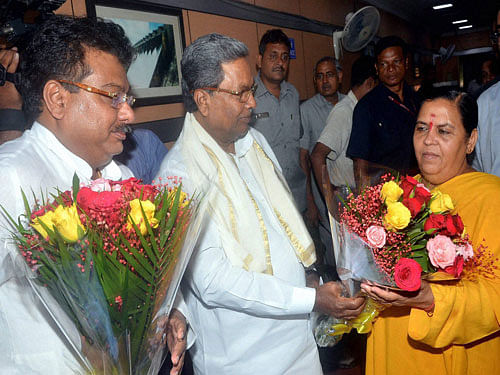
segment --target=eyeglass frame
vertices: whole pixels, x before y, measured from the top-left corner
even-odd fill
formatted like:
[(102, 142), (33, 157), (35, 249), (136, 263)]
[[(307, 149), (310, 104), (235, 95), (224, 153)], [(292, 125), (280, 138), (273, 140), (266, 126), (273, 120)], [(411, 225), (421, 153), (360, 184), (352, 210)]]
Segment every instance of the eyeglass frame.
[[(250, 99), (250, 95), (247, 100), (242, 100), (242, 97), (244, 93), (248, 92), (253, 96), (255, 93), (257, 89), (258, 86), (255, 82), (251, 87), (250, 89), (238, 91), (231, 90), (225, 89), (218, 87), (203, 87), (198, 89), (203, 90), (204, 90), (216, 92), (221, 92), (230, 94), (236, 96), (240, 97), (239, 98), (240, 103), (246, 103)], [(191, 94), (195, 91), (193, 90), (192, 89)]]
[[(109, 92), (86, 84), (79, 82), (72, 81), (63, 79), (58, 79), (57, 82), (68, 84), (79, 88), (91, 93), (97, 94), (111, 98), (112, 102), (111, 106), (116, 109), (118, 109), (119, 105), (126, 102), (129, 106), (133, 106), (136, 100), (134, 96), (121, 92), (117, 93), (118, 92)], [(118, 99), (120, 101), (117, 103)]]

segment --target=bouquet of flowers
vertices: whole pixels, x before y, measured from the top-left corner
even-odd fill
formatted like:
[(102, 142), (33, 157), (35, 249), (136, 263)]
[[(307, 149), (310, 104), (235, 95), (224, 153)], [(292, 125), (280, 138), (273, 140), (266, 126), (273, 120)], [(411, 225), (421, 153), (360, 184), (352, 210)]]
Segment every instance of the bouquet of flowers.
[[(50, 202), (44, 200), (32, 209), (24, 195), (26, 214), (17, 221), (9, 216), (17, 230), (14, 237), (20, 252), (31, 269), (30, 283), (52, 316), (56, 316), (56, 310), (62, 309), (70, 319), (72, 327), (65, 326), (60, 319), (56, 322), (77, 353), (82, 366), (90, 373), (123, 374), (157, 374), (166, 353), (163, 329), (181, 278), (197, 238), (203, 216), (200, 211), (198, 201), (188, 198), (175, 178), (163, 185), (146, 185), (134, 178), (123, 181), (95, 180), (88, 185), (80, 184), (75, 174), (72, 191), (58, 192)], [(79, 335), (70, 334), (77, 328)]]
[[(366, 280), (407, 291), (416, 291), (420, 289), (422, 278), (459, 279), (465, 266), (471, 265), (474, 252), (460, 216), (452, 214), (454, 208), (452, 198), (436, 189), (432, 193), (415, 178), (408, 176), (398, 179), (388, 174), (382, 177), (382, 182), (371, 187), (367, 187), (358, 195), (350, 194), (339, 206), (340, 212), (333, 216), (339, 218), (339, 223), (331, 217), (332, 232), (337, 269), (340, 279), (347, 283), (346, 295), (353, 295), (358, 292), (360, 282)], [(333, 318), (325, 319), (316, 330), (316, 339), (326, 346), (335, 344), (343, 334), (355, 328), (361, 333), (368, 333), (371, 328), (371, 322), (378, 314), (378, 309), (370, 299), (362, 314), (351, 322), (343, 322)]]

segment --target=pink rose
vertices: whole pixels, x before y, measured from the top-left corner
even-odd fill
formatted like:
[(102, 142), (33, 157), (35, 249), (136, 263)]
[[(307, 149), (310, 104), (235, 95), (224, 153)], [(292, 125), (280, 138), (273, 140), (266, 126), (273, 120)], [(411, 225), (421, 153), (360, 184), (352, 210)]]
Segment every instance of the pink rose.
[(82, 187), (87, 187), (91, 189), (92, 191), (96, 192), (111, 191), (110, 181), (108, 179), (102, 178), (97, 178), (99, 179), (92, 180), (88, 186), (82, 183), (79, 185)]
[(428, 241), (426, 246), (429, 256), (431, 263), (436, 267), (443, 269), (453, 265), (455, 261), (457, 251), (456, 250), (456, 246), (449, 237), (442, 235), (438, 235)]
[(467, 245), (457, 246), (457, 254), (460, 255), (465, 259), (463, 260), (467, 260), (472, 257), (473, 257), (474, 253), (472, 245), (469, 243), (465, 244)]
[(421, 276), (422, 268), (415, 260), (407, 258), (400, 258), (396, 264), (394, 270), (394, 280), (397, 286), (402, 289), (408, 291), (415, 291), (420, 289), (421, 285)]
[(386, 233), (385, 229), (381, 226), (373, 225), (366, 230), (366, 233), (367, 239), (370, 245), (377, 248), (381, 248), (385, 245), (386, 241)]

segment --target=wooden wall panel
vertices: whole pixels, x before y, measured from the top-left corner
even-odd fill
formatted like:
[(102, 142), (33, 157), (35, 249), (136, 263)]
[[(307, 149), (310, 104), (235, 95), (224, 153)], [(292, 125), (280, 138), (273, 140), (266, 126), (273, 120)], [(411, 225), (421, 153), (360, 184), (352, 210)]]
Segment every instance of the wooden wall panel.
[(490, 30), (484, 30), (484, 31), (472, 33), (444, 37), (437, 41), (439, 43), (434, 46), (435, 50), (442, 46), (447, 47), (451, 44), (455, 44), (457, 51), (470, 49), (474, 48), (487, 47), (491, 46), (490, 39)]
[(303, 42), (304, 48), (303, 52), (304, 56), (304, 64), (305, 68), (304, 72), (306, 83), (306, 97), (308, 98), (312, 97), (316, 93), (313, 81), (313, 70), (317, 61), (324, 56), (328, 55), (333, 56), (333, 41), (331, 37), (307, 32), (303, 32)]
[(285, 0), (287, 1), (281, 0), (255, 0), (255, 5), (258, 6), (283, 12), (294, 14), (300, 14), (300, 6), (299, 4), (300, 0)]
[(192, 43), (191, 36), (190, 26), (188, 12), (187, 10), (183, 9), (182, 12), (183, 24), (184, 28), (185, 44), (187, 46)]
[(258, 53), (258, 44), (256, 23), (252, 22), (213, 15), (192, 11), (188, 11), (188, 15), (192, 41), (203, 35), (214, 32), (216, 32), (233, 37), (245, 43), (249, 49), (249, 62), (251, 66), (253, 75), (256, 75), (256, 67), (255, 60)]
[(134, 108), (135, 118), (134, 123), (140, 123), (145, 122), (156, 121), (162, 119), (175, 118), (184, 116), (185, 114), (183, 103), (174, 103), (170, 104), (162, 105), (146, 106)]
[(300, 9), (300, 13), (302, 16), (338, 26), (343, 27), (345, 22), (345, 16), (350, 12), (354, 11), (354, 5), (352, 0), (299, 0)]
[(415, 39), (415, 34), (409, 24), (403, 20), (393, 15), (379, 9), (381, 16), (381, 20), (379, 29), (378, 36), (383, 37), (391, 35), (396, 35), (402, 38), (405, 42), (410, 43), (414, 43)]

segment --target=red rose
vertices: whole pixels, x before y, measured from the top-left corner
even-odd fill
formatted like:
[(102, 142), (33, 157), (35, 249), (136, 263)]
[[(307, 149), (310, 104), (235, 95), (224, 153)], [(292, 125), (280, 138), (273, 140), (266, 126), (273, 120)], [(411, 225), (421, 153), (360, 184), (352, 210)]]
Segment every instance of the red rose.
[(446, 215), (445, 218), (445, 227), (442, 233), (451, 237), (456, 236), (457, 234), (457, 229), (455, 226), (455, 224), (452, 216), (450, 215)]
[(409, 209), (412, 217), (413, 218), (420, 212), (423, 204), (423, 202), (416, 198), (404, 198), (402, 203)]
[(411, 176), (407, 176), (402, 178), (401, 182), (399, 184), (403, 191), (403, 196), (404, 198), (408, 198), (413, 190), (414, 188), (419, 182), (412, 177)]
[(132, 200), (136, 198), (140, 198), (142, 200), (149, 200), (153, 201), (158, 192), (157, 186), (152, 185), (142, 184), (141, 180), (134, 178), (129, 178), (129, 179), (115, 183), (122, 185), (121, 190), (127, 199), (128, 200)]
[(427, 231), (431, 229), (435, 229), (437, 230), (433, 232), (436, 233), (441, 231), (441, 230), (445, 225), (445, 219), (444, 215), (440, 214), (430, 214), (430, 215), (427, 219), (424, 225), (424, 230)]
[(140, 184), (141, 180), (134, 177), (132, 177), (130, 178), (125, 180), (119, 181), (113, 181), (113, 185), (132, 186)]
[(458, 255), (455, 259), (454, 264), (451, 266), (446, 267), (444, 270), (445, 272), (452, 275), (457, 278), (460, 277), (461, 274), (463, 270), (464, 260), (462, 256)]
[(464, 229), (464, 225), (459, 215), (453, 215), (452, 218), (453, 224), (455, 228), (458, 235), (460, 235), (463, 233)]
[(120, 191), (112, 192), (108, 191), (98, 192), (93, 191), (89, 188), (83, 186), (79, 191), (77, 197), (77, 203), (81, 209), (87, 212), (89, 209), (102, 210), (113, 207), (122, 196), (122, 194)]
[(422, 268), (415, 260), (407, 258), (400, 258), (395, 266), (394, 273), (394, 279), (397, 286), (402, 289), (408, 291), (415, 291), (419, 289), (421, 285), (421, 279)]
[(463, 232), (464, 228), (463, 223), (459, 215), (451, 215), (447, 214), (449, 215), (444, 215), (444, 222), (441, 228), (440, 233), (447, 236), (453, 237), (459, 235)]
[(418, 184), (415, 189), (415, 198), (416, 198), (423, 203), (428, 203), (430, 200), (432, 196), (432, 195), (429, 190), (422, 185), (423, 184)]

